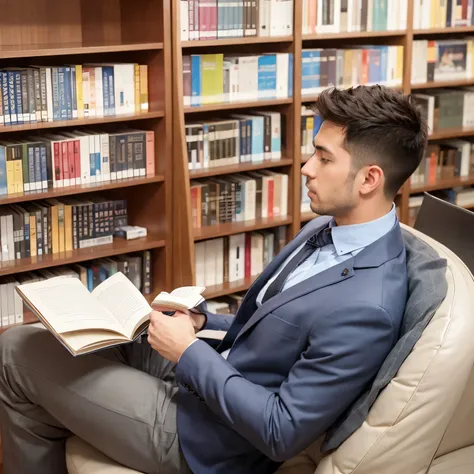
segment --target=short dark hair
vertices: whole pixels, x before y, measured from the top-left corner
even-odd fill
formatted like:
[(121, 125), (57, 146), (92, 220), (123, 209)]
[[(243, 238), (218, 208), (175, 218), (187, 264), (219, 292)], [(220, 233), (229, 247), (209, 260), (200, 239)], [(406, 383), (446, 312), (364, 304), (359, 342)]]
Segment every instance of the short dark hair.
[(424, 155), (427, 144), (428, 128), (413, 97), (385, 86), (376, 85), (342, 89), (332, 88), (326, 89), (320, 94), (313, 108), (323, 121), (327, 121), (344, 128), (345, 134), (345, 147), (354, 160), (353, 166), (360, 167), (370, 164), (377, 164), (384, 172), (386, 179), (384, 192), (387, 197), (394, 198), (398, 191), (419, 165)]

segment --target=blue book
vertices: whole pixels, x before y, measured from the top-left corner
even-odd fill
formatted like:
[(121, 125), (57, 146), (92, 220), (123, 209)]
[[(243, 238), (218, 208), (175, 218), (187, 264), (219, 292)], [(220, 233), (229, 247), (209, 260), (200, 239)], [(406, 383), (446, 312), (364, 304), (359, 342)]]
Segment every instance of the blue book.
[(71, 120), (72, 118), (72, 112), (73, 108), (72, 99), (72, 76), (70, 67), (65, 67), (61, 69), (63, 69), (64, 73), (64, 92), (65, 102), (64, 106), (66, 114), (66, 119)]
[(381, 83), (381, 50), (376, 48), (370, 48), (368, 51), (369, 75), (369, 83), (372, 84)]
[(309, 91), (312, 87), (312, 69), (313, 65), (312, 60), (312, 50), (303, 50), (302, 53), (302, 91), (303, 95), (306, 91)]
[(270, 99), (276, 97), (277, 77), (277, 65), (276, 54), (260, 55), (258, 61), (258, 99)]
[(191, 55), (191, 106), (201, 106), (201, 55)]
[(5, 71), (0, 71), (1, 79), (2, 95), (3, 105), (4, 121), (5, 125), (11, 125), (10, 109), (9, 92), (8, 77), (8, 73)]
[(59, 72), (58, 68), (54, 67), (51, 70), (52, 87), (53, 103), (53, 121), (57, 121), (61, 120), (60, 96), (59, 88), (60, 90), (59, 81)]

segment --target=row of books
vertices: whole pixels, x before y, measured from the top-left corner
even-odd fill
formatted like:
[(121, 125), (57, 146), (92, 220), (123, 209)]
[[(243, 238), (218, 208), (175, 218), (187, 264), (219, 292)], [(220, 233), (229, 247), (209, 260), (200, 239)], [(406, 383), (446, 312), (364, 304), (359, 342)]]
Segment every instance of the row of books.
[(150, 250), (132, 254), (125, 254), (120, 256), (95, 260), (69, 266), (52, 267), (31, 272), (19, 273), (13, 276), (4, 277), (0, 278), (0, 327), (4, 328), (23, 324), (25, 311), (24, 305), (15, 288), (21, 284), (31, 283), (57, 277), (79, 278), (89, 291), (93, 291), (99, 284), (114, 273), (121, 272), (144, 294), (150, 294), (152, 289), (151, 256)]
[(341, 49), (305, 49), (302, 53), (302, 95), (316, 95), (329, 86), (348, 87), (356, 85), (383, 84), (394, 87), (401, 86), (403, 73), (403, 46), (364, 46), (364, 47)]
[(441, 180), (451, 179), (458, 177), (467, 177), (474, 174), (474, 138), (461, 139), (445, 140), (439, 143), (430, 143), (427, 148), (425, 155), (418, 168), (409, 179), (412, 186), (419, 186), (429, 184), (435, 184)]
[(213, 313), (217, 314), (221, 314), (236, 315), (238, 310), (240, 307), (243, 299), (243, 295), (235, 293), (233, 294), (227, 295), (220, 297), (211, 299), (206, 301), (207, 310)]
[(270, 230), (242, 233), (195, 243), (195, 252), (196, 286), (211, 286), (232, 282), (260, 274), (263, 270), (281, 250), (286, 244), (286, 226), (281, 226)]
[(199, 228), (211, 225), (255, 220), (257, 218), (265, 218), (281, 216), (288, 216), (288, 175), (267, 170), (253, 172), (232, 174), (221, 179), (191, 180), (191, 205), (194, 227)]
[(431, 89), (427, 92), (423, 94), (413, 94), (414, 97), (429, 128), (430, 135), (435, 131), (453, 128), (474, 127), (474, 87), (466, 87), (464, 88), (453, 88)]
[(382, 84), (393, 87), (401, 86), (403, 77), (403, 46), (369, 46), (340, 49), (306, 49), (302, 51), (302, 95), (316, 95), (329, 86), (346, 87), (358, 85)]
[(326, 34), (346, 32), (405, 30), (407, 26), (407, 12), (408, 0), (303, 0), (302, 25), (304, 34)]
[(301, 153), (303, 157), (311, 156), (314, 152), (314, 138), (318, 132), (320, 128), (322, 121), (320, 117), (316, 114), (312, 108), (303, 105), (301, 111)]
[(1, 246), (0, 261), (2, 262), (57, 253), (112, 243), (114, 234), (118, 228), (128, 224), (127, 205), (126, 200), (108, 200), (101, 196), (85, 196), (81, 199), (71, 198), (49, 199), (21, 204), (14, 204), (0, 207), (0, 242)]
[(474, 25), (474, 4), (473, 0), (413, 0), (413, 29), (422, 29), (469, 26)]
[(434, 81), (443, 81), (460, 80), (474, 78), (473, 46), (474, 42), (473, 36), (458, 40), (419, 40), (413, 41), (413, 52), (412, 57), (411, 80), (412, 84), (422, 83)]
[(50, 67), (37, 66), (14, 68), (5, 68), (0, 70), (0, 124), (5, 126), (41, 122), (65, 121), (75, 119), (100, 118), (108, 116), (135, 114), (148, 111), (148, 66), (132, 63), (130, 64), (100, 64), (66, 65)]
[(0, 142), (0, 195), (28, 192), (36, 192), (50, 189), (84, 184), (113, 181), (125, 178), (153, 176), (155, 171), (154, 132), (134, 129), (124, 129), (115, 133), (106, 133), (102, 131), (76, 131), (51, 134), (46, 133), (23, 140), (8, 142)]
[(282, 115), (277, 112), (257, 112), (253, 114), (234, 114), (230, 118), (194, 123), (189, 123), (185, 125), (187, 147), (188, 165), (189, 170), (203, 169), (251, 162), (258, 163), (268, 160), (279, 160), (282, 156)]
[(180, 24), (182, 41), (209, 40), (244, 37), (267, 36), (287, 36), (293, 34), (293, 0), (240, 0), (233, 2), (222, 0), (180, 0)]
[(289, 53), (271, 53), (259, 55), (197, 54), (183, 56), (183, 72), (184, 106), (198, 106), (208, 104), (264, 99), (285, 98), (292, 96), (293, 86), (293, 55)]

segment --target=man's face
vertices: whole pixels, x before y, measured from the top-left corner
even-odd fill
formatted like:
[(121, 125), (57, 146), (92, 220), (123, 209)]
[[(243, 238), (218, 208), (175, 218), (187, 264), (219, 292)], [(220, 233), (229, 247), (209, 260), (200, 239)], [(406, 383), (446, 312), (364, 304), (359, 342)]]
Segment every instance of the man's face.
[(344, 136), (343, 129), (329, 122), (324, 122), (314, 140), (315, 152), (302, 169), (302, 173), (306, 178), (306, 185), (311, 202), (312, 211), (320, 215), (343, 216), (357, 206), (358, 200), (358, 194), (355, 180), (357, 172), (353, 169), (351, 155), (343, 148)]

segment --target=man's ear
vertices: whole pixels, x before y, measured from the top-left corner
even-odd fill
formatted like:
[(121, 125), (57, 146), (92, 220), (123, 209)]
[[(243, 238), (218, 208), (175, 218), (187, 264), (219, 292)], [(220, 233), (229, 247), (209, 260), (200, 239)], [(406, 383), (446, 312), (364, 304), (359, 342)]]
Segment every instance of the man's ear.
[(369, 194), (374, 191), (381, 186), (383, 186), (384, 180), (384, 172), (379, 166), (375, 165), (370, 165), (364, 168), (360, 171), (363, 173), (362, 178), (362, 182), (360, 188), (360, 192), (365, 195)]

